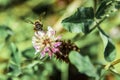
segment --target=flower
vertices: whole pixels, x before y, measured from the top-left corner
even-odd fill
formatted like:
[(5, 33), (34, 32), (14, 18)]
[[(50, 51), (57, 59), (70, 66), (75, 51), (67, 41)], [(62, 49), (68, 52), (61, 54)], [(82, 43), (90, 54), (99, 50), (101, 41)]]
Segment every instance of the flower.
[(48, 27), (48, 31), (44, 32), (46, 31), (39, 31), (35, 32), (34, 37), (33, 35), (32, 42), (34, 47), (36, 51), (35, 53), (36, 55), (39, 51), (42, 59), (46, 54), (47, 52), (50, 57), (51, 59), (51, 57), (54, 53), (59, 52), (59, 47), (61, 44), (61, 42), (57, 40), (60, 40), (61, 38), (61, 36), (55, 37), (56, 33), (49, 25)]

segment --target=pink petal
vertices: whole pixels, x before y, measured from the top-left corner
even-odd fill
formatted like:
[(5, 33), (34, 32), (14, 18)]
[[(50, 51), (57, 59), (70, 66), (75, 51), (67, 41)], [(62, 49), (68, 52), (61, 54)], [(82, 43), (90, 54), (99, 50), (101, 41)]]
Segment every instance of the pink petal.
[(52, 52), (48, 52), (49, 57), (51, 58), (52, 56)]
[(61, 42), (56, 42), (54, 45), (54, 47), (57, 47), (61, 45), (63, 43)]
[(58, 36), (54, 39), (57, 40), (59, 40), (63, 37), (59, 36)]
[(41, 51), (39, 49), (41, 48), (38, 46), (34, 46), (34, 47), (36, 51)]
[(48, 49), (48, 54), (51, 59), (52, 54), (53, 53), (49, 50)]
[(53, 30), (49, 25), (48, 28), (47, 35), (50, 37), (55, 35), (55, 30)]
[(47, 48), (46, 46), (41, 53), (41, 58), (39, 59), (42, 59), (49, 50), (48, 46)]
[(43, 51), (42, 50), (40, 59), (42, 59), (45, 55), (45, 51)]
[(39, 37), (43, 37), (45, 34), (46, 33), (42, 31), (38, 31), (38, 33)]
[(52, 48), (53, 53), (55, 53), (59, 51), (59, 49), (57, 48)]
[(47, 48), (46, 46), (44, 49), (45, 52), (48, 52), (49, 50), (48, 46)]

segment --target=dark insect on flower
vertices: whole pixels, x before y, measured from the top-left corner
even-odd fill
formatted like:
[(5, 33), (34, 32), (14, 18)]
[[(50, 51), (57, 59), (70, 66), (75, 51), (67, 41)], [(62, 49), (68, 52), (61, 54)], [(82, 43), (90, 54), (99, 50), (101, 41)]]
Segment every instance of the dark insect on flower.
[(41, 21), (38, 20), (34, 22), (34, 30), (37, 31), (42, 31), (43, 29), (42, 30), (43, 26), (43, 23), (42, 25)]
[(33, 22), (30, 20), (29, 19), (25, 21), (27, 22), (34, 25), (34, 30), (35, 32), (42, 31), (43, 31), (43, 25), (41, 20), (42, 18), (46, 13), (44, 12), (40, 14), (40, 18), (34, 22)]
[(42, 31), (43, 29), (43, 25), (41, 21), (39, 20), (35, 20), (37, 21), (33, 22), (30, 20), (26, 20), (26, 22), (27, 22), (34, 25), (34, 31), (38, 32), (36, 31)]

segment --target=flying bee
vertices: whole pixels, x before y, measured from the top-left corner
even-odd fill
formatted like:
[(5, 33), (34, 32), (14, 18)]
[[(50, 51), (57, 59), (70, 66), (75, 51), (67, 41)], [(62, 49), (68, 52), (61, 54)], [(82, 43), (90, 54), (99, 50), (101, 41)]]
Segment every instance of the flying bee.
[(27, 22), (34, 25), (34, 26), (33, 30), (37, 32), (38, 31), (42, 31), (43, 29), (43, 25), (41, 21), (39, 20), (35, 20), (37, 21), (33, 22), (30, 20), (26, 20), (26, 22)]
[(43, 25), (41, 21), (41, 19), (45, 14), (45, 12), (44, 12), (40, 15), (40, 19), (39, 19), (34, 22), (33, 22), (30, 20), (29, 19), (25, 21), (27, 22), (34, 25), (34, 31), (38, 32), (36, 31), (42, 31), (43, 29)]

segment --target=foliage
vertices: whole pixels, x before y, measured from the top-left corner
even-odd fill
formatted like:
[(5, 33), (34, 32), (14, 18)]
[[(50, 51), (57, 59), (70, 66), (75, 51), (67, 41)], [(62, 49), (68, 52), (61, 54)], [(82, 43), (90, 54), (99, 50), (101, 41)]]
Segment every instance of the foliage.
[[(78, 68), (79, 72), (83, 73), (89, 76), (90, 77), (95, 77), (93, 78), (97, 77), (96, 71), (90, 60), (88, 56), (83, 56), (81, 55), (77, 52), (74, 51), (70, 53), (69, 58), (70, 58), (70, 62)], [(88, 68), (88, 66), (89, 66), (89, 67)]]
[(89, 33), (90, 30), (89, 25), (91, 25), (92, 24), (94, 19), (94, 15), (93, 8), (91, 7), (87, 8), (81, 7), (83, 8), (79, 8), (75, 14), (67, 18), (62, 21), (64, 27), (71, 32), (75, 32), (78, 33), (82, 32), (86, 34)]
[[(120, 32), (119, 23), (120, 23), (119, 19), (117, 19), (120, 13), (119, 9), (120, 7), (120, 0), (94, 0), (86, 1), (85, 3), (80, 0), (82, 4), (79, 8), (73, 8), (78, 5), (78, 0), (49, 0), (51, 1), (45, 0), (20, 0), (22, 1), (16, 0), (3, 0), (5, 1), (0, 0), (0, 36), (0, 80), (56, 80), (74, 80), (72, 79), (81, 80), (82, 77), (85, 80), (111, 80), (108, 78), (112, 77), (115, 80), (119, 80), (120, 73), (119, 68), (120, 70), (118, 63), (120, 63), (119, 46), (120, 46), (119, 42), (120, 38), (116, 40), (110, 35), (110, 31), (117, 26), (118, 32)], [(40, 54), (34, 55), (35, 51), (32, 45), (32, 36), (34, 35), (33, 24), (25, 23), (25, 19), (27, 19), (31, 22), (37, 19), (42, 12), (46, 12), (42, 21), (44, 26), (43, 27), (45, 30), (47, 25), (51, 25), (55, 29), (54, 25), (59, 26), (56, 28), (61, 30), (61, 32), (55, 32), (63, 36), (63, 41), (66, 45), (63, 51), (66, 53), (61, 54), (58, 60), (55, 55), (51, 57), (51, 59), (47, 56), (40, 60)], [(64, 16), (69, 8), (75, 10), (75, 12), (71, 13), (71, 16)], [(61, 60), (62, 54), (66, 59), (66, 54), (68, 58), (68, 63), (64, 62), (65, 59)], [(120, 35), (115, 30), (112, 34), (117, 33), (116, 37)], [(56, 23), (61, 22), (63, 28)], [(66, 46), (71, 47), (67, 49)], [(61, 17), (63, 20), (61, 21)], [(70, 49), (69, 51), (66, 50)], [(72, 49), (71, 46), (69, 46), (72, 45)], [(80, 48), (80, 52), (79, 49), (77, 49)]]

